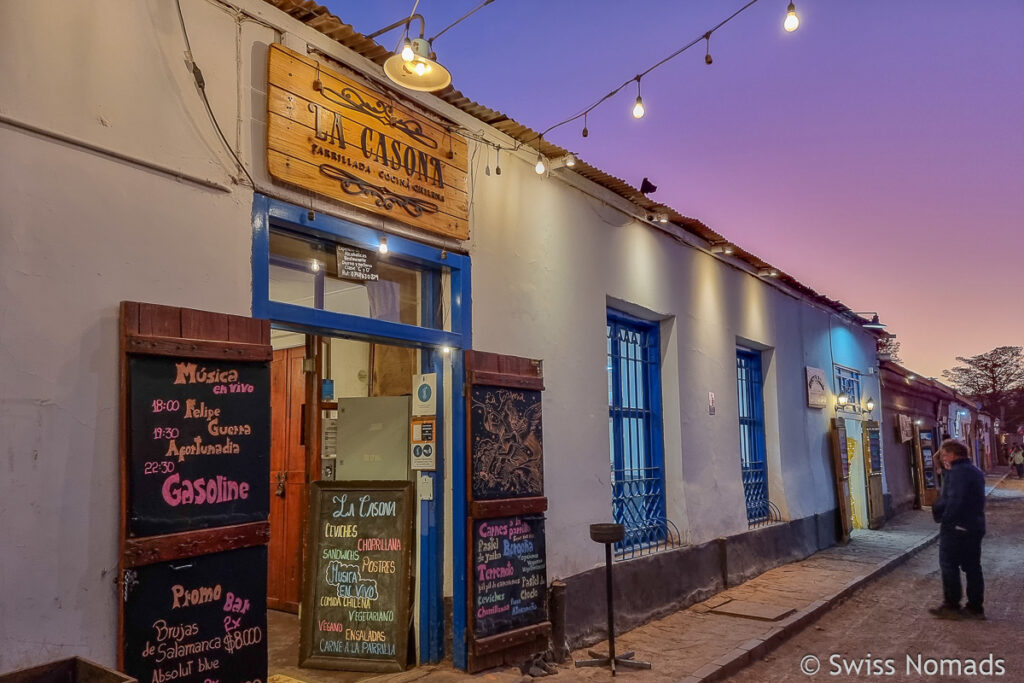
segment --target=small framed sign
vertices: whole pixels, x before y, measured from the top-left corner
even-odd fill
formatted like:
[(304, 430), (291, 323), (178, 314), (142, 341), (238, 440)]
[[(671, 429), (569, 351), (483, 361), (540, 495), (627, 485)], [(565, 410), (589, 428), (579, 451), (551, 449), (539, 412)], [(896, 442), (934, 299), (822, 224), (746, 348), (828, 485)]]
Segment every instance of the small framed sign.
[(336, 252), (338, 277), (341, 279), (359, 281), (376, 281), (380, 279), (377, 270), (377, 253), (372, 251), (344, 245), (337, 245)]
[(827, 406), (827, 396), (828, 392), (825, 380), (825, 373), (823, 369), (807, 366), (805, 368), (806, 373), (807, 403), (808, 407), (821, 408)]

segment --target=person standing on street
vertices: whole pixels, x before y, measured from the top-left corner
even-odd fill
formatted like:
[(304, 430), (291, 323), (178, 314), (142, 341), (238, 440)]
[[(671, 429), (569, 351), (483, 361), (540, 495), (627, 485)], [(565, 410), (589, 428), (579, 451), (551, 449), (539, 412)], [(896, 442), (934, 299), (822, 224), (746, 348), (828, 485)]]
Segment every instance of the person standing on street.
[(1016, 472), (1018, 478), (1024, 479), (1024, 449), (1019, 445), (1014, 447), (1010, 455), (1010, 462)]
[[(955, 619), (962, 618), (985, 619), (983, 604), (984, 582), (981, 564), (981, 542), (986, 530), (985, 521), (985, 491), (984, 474), (970, 461), (967, 447), (956, 439), (947, 439), (941, 443), (938, 455), (945, 472), (941, 495), (932, 508), (933, 519), (940, 524), (939, 543), (939, 562), (942, 580), (944, 600), (941, 606), (928, 610), (939, 618)], [(962, 593), (960, 574), (962, 569), (966, 577), (967, 606), (961, 612), (960, 603)]]

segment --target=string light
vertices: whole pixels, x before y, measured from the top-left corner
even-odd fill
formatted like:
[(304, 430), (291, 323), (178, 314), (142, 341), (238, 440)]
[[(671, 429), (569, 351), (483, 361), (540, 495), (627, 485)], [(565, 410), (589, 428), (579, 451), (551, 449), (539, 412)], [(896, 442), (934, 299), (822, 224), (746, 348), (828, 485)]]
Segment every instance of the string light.
[(403, 47), (401, 51), (401, 56), (404, 62), (410, 62), (414, 60), (415, 54), (413, 50), (412, 44), (410, 40), (406, 37), (403, 42)]
[[(536, 136), (541, 137), (560, 127), (583, 117), (584, 121), (582, 134), (584, 138), (590, 134), (587, 125), (587, 115), (604, 102), (616, 95), (631, 82), (636, 80), (639, 88), (639, 79), (660, 67), (708, 37), (757, 2), (759, 0), (750, 0), (730, 15), (708, 30), (702, 33), (696, 38), (639, 74), (635, 77), (628, 80), (581, 111), (566, 119), (555, 123)], [(643, 106), (638, 94), (637, 104)]]
[(713, 58), (710, 54), (710, 43), (711, 31), (705, 34), (704, 38), (706, 42), (706, 48), (705, 63), (710, 66), (713, 62)]
[(645, 109), (640, 91), (640, 82), (641, 76), (638, 75), (635, 80), (637, 84), (637, 95), (634, 107), (633, 106), (632, 114), (634, 118), (639, 119), (645, 115)]
[(794, 32), (799, 26), (800, 20), (796, 13), (795, 4), (791, 1), (788, 6), (786, 16), (784, 22), (784, 29), (788, 32)]
[(537, 161), (535, 167), (535, 171), (538, 175), (542, 175), (546, 172), (547, 168), (542, 154), (538, 153)]

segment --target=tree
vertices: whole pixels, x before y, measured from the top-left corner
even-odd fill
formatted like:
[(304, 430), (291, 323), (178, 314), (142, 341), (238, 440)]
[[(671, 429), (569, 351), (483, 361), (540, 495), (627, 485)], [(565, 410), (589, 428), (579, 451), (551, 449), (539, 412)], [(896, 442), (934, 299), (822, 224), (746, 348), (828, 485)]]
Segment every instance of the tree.
[(877, 340), (876, 349), (880, 360), (888, 360), (898, 364), (903, 364), (900, 355), (901, 342), (897, 341), (895, 335), (891, 335), (886, 337), (882, 337)]
[(1014, 406), (1016, 396), (1024, 387), (1024, 347), (1016, 346), (1002, 346), (985, 353), (970, 357), (955, 357), (962, 364), (943, 372), (943, 377), (949, 380), (957, 390), (981, 402), (985, 410), (999, 415), (1001, 423), (1005, 425), (1006, 411)]

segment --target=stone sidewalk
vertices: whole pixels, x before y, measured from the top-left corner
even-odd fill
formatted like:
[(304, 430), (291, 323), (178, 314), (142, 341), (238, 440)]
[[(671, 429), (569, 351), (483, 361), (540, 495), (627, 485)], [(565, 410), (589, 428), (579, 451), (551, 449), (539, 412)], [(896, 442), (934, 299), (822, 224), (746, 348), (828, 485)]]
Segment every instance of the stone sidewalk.
[[(820, 551), (803, 560), (781, 566), (687, 608), (616, 637), (617, 652), (635, 651), (637, 659), (653, 662), (652, 670), (619, 669), (616, 680), (688, 682), (722, 680), (762, 657), (866, 583), (879, 577), (937, 540), (937, 527), (927, 510), (914, 510), (890, 519), (882, 530), (853, 530), (850, 543)], [(391, 683), (407, 683), (420, 680), (438, 682), (478, 680), (508, 683), (531, 681), (516, 669), (495, 670), (471, 676), (442, 665), (421, 667), (401, 673), (362, 679)], [(609, 668), (577, 668), (569, 661), (559, 666), (557, 674), (538, 680), (563, 681), (567, 680), (612, 681)], [(755, 611), (758, 606), (790, 614), (774, 621), (715, 613), (717, 608), (737, 607), (737, 611)], [(1007, 474), (1000, 467), (1000, 472), (985, 478), (989, 494)], [(586, 649), (572, 654), (575, 659), (589, 659)], [(607, 652), (606, 640), (590, 649)]]

